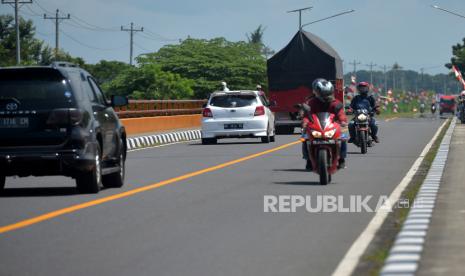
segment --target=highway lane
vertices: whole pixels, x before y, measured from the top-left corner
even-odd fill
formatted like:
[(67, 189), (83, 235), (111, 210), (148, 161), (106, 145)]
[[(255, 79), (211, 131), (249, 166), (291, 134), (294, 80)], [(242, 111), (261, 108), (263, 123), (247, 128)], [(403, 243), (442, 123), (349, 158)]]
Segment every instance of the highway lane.
[[(327, 186), (315, 185), (318, 177), (302, 170), (303, 164), (300, 155), (300, 146), (293, 146), (263, 156), (132, 196), (82, 210), (0, 235), (0, 275), (129, 275), (328, 275), (333, 271), (350, 246), (372, 218), (373, 213), (328, 213), (311, 214), (301, 210), (295, 213), (263, 213), (263, 200), (264, 195), (360, 195), (388, 195), (400, 181), (426, 144), (432, 137), (442, 121), (427, 119), (398, 119), (381, 123), (382, 144), (370, 149), (368, 155), (350, 154), (347, 169), (334, 176), (334, 183)], [(279, 136), (276, 144), (242, 143), (202, 146), (197, 143), (181, 144), (130, 153), (128, 157), (128, 184), (122, 189), (107, 189), (96, 195), (78, 195), (74, 193), (73, 181), (63, 178), (44, 178), (8, 179), (7, 187), (22, 187), (8, 191), (7, 196), (0, 198), (0, 226), (12, 223), (64, 207), (143, 186), (229, 161), (294, 141), (299, 137), (295, 136)], [(356, 152), (357, 148), (351, 146), (348, 152)], [(40, 186), (53, 187), (41, 190)]]

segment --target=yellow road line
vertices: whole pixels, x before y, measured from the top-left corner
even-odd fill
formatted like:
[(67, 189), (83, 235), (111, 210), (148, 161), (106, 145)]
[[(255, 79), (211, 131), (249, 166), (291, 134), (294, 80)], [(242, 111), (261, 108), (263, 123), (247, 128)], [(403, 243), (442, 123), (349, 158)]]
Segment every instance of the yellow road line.
[(282, 149), (301, 143), (299, 140), (291, 143), (285, 144), (275, 148), (261, 152), (211, 167), (166, 180), (117, 194), (86, 202), (61, 209), (47, 213), (28, 219), (24, 220), (8, 225), (0, 227), (0, 234), (26, 227), (67, 214), (108, 202), (124, 198), (140, 193), (158, 188), (197, 176), (203, 174), (217, 170), (242, 162), (281, 150)]

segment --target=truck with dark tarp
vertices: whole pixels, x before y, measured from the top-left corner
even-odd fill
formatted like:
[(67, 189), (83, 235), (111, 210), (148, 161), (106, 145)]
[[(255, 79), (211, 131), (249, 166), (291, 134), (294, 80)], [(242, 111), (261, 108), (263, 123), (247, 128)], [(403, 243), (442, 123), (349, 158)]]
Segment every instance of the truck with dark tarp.
[(276, 124), (276, 130), (278, 134), (290, 134), (294, 132), (294, 128), (300, 126), (301, 122), (296, 105), (304, 102), (307, 98), (312, 96), (312, 82), (318, 78), (323, 78), (332, 82), (335, 87), (335, 97), (343, 102), (344, 98), (343, 85), (343, 69), (342, 60), (336, 51), (326, 42), (314, 34), (301, 30), (299, 30), (286, 47), (285, 47), (273, 56), (267, 62), (267, 70), (269, 89), (269, 97), (272, 104), (271, 110), (275, 112)]

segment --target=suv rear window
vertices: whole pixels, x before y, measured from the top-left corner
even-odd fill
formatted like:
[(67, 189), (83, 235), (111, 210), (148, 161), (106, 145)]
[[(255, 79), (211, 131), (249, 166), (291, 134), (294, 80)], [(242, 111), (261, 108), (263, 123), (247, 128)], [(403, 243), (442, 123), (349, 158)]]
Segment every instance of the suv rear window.
[(62, 76), (50, 70), (46, 70), (40, 73), (32, 71), (19, 69), (17, 70), (6, 70), (0, 73), (0, 110), (5, 108), (6, 103), (13, 101), (18, 102), (20, 109), (37, 109), (64, 108), (73, 106), (74, 98), (69, 86)]
[(255, 95), (221, 95), (219, 96), (215, 96), (211, 99), (210, 104), (211, 106), (227, 108), (234, 108), (250, 106), (257, 103), (257, 100)]

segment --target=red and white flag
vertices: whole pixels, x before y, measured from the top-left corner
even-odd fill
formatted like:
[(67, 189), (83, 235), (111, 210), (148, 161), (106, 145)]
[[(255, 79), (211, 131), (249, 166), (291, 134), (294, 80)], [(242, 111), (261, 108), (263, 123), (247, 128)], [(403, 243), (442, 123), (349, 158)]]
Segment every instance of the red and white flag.
[(465, 82), (462, 75), (460, 70), (454, 65), (452, 67), (453, 73), (454, 71), (455, 76), (460, 83), (461, 83), (465, 90)]

